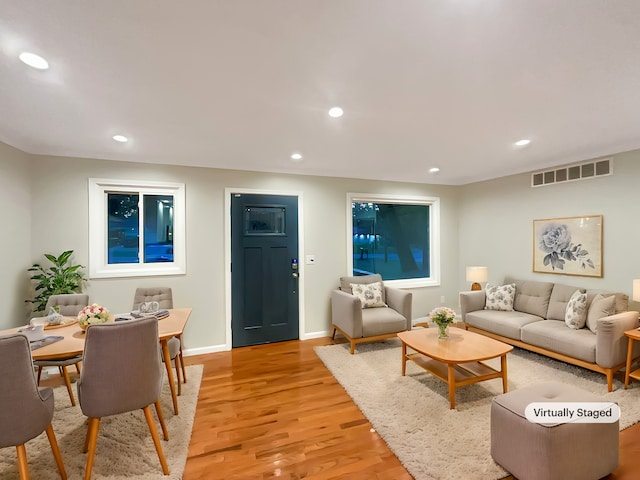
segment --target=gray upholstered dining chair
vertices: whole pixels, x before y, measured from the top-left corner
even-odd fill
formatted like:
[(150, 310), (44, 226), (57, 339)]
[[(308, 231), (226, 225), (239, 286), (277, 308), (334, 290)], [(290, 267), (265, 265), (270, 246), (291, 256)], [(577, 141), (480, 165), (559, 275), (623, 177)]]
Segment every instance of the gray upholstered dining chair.
[(88, 452), (85, 471), (85, 480), (90, 479), (95, 455), (101, 418), (141, 409), (143, 410), (164, 474), (168, 475), (169, 471), (151, 411), (151, 404), (155, 407), (165, 440), (169, 439), (160, 404), (160, 399), (163, 377), (163, 368), (158, 352), (158, 320), (152, 316), (123, 322), (106, 323), (90, 325), (86, 331), (83, 368), (78, 384), (78, 396), (81, 409), (88, 418), (88, 429), (83, 451)]
[[(133, 310), (138, 310), (141, 303), (147, 302), (158, 301), (160, 309), (173, 309), (173, 304), (172, 289), (169, 287), (140, 287), (136, 289), (134, 297)], [(186, 381), (186, 372), (183, 357), (181, 336), (177, 336), (169, 340), (168, 345), (171, 358), (174, 362), (178, 381), (178, 395), (181, 395), (181, 383)], [(176, 354), (179, 358), (179, 361), (176, 357)], [(180, 374), (182, 372), (182, 380)]]
[(52, 425), (52, 421), (54, 410), (54, 398), (53, 389), (49, 387), (39, 388), (36, 383), (32, 363), (29, 342), (25, 336), (21, 334), (0, 337), (0, 390), (0, 448), (15, 446), (17, 450), (18, 466), (21, 480), (29, 479), (28, 468), (25, 443), (46, 431), (61, 478), (66, 480), (67, 476)]
[[(57, 367), (65, 382), (72, 406), (75, 406), (75, 400), (71, 385), (71, 380), (65, 367), (74, 365), (79, 375), (80, 373), (80, 367), (79, 365), (82, 360), (82, 355), (56, 359), (39, 359), (34, 361), (34, 365), (38, 368), (37, 384), (40, 385), (42, 369), (46, 367)], [(56, 295), (51, 295), (47, 301), (45, 312), (49, 312), (50, 307), (59, 306), (59, 313), (64, 316), (74, 317), (88, 304), (89, 296), (85, 294), (58, 294)]]

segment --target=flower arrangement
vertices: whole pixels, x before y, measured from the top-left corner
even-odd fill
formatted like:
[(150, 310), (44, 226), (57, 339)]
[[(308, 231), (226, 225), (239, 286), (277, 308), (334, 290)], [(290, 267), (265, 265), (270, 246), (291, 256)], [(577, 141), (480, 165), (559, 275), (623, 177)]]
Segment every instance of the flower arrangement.
[(85, 307), (79, 312), (77, 316), (78, 322), (81, 328), (86, 329), (87, 326), (91, 324), (102, 323), (106, 322), (109, 318), (110, 312), (103, 306), (102, 306), (95, 303)]
[(429, 316), (432, 321), (438, 326), (438, 338), (446, 338), (448, 337), (446, 329), (449, 324), (455, 321), (456, 314), (455, 311), (450, 308), (446, 307), (437, 307), (430, 312)]

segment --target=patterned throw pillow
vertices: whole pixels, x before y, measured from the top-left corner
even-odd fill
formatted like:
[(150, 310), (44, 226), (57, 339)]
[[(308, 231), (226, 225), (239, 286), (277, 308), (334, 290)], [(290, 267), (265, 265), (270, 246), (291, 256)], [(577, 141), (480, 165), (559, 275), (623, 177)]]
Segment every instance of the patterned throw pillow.
[(565, 322), (568, 327), (572, 329), (580, 329), (585, 326), (587, 318), (586, 297), (586, 293), (579, 292), (581, 290), (576, 290), (570, 298), (566, 308), (565, 317)]
[(613, 315), (615, 307), (615, 295), (605, 297), (599, 293), (592, 301), (587, 314), (587, 327), (594, 333), (596, 333), (597, 327), (597, 323), (599, 319), (610, 315)]
[(361, 299), (362, 308), (386, 307), (387, 306), (382, 299), (382, 282), (374, 282), (376, 283), (364, 284), (356, 284), (352, 283), (350, 284), (353, 294)]
[(486, 286), (486, 300), (485, 309), (490, 310), (511, 311), (513, 310), (513, 306), (515, 294), (515, 283), (510, 284), (495, 286), (488, 284)]

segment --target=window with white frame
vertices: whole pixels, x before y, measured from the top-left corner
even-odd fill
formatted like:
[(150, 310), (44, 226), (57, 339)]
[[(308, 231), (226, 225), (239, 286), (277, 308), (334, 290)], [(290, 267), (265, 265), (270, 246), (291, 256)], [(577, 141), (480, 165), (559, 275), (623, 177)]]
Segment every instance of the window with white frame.
[(178, 183), (100, 179), (90, 178), (89, 186), (89, 277), (96, 278), (162, 275), (182, 274), (186, 273), (185, 236), (185, 184)]
[(439, 285), (440, 260), (439, 243), (439, 197), (403, 196), (349, 193), (347, 198), (348, 220), (347, 231), (349, 236), (348, 247), (348, 268), (352, 275), (381, 274), (386, 283), (399, 287), (411, 287)]

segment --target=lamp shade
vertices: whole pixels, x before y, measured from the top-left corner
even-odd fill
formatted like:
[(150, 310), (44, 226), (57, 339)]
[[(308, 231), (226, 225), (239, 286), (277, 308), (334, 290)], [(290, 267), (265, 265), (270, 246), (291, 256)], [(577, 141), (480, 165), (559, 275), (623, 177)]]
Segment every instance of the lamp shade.
[(484, 266), (470, 266), (466, 268), (466, 280), (469, 282), (478, 282), (476, 283), (485, 282), (488, 280), (488, 267)]
[(480, 290), (482, 289), (480, 282), (486, 282), (488, 279), (488, 268), (484, 266), (470, 266), (466, 268), (466, 280), (469, 282), (473, 282), (471, 286), (471, 291)]
[(635, 301), (640, 301), (640, 279), (634, 279), (633, 282), (632, 300)]

